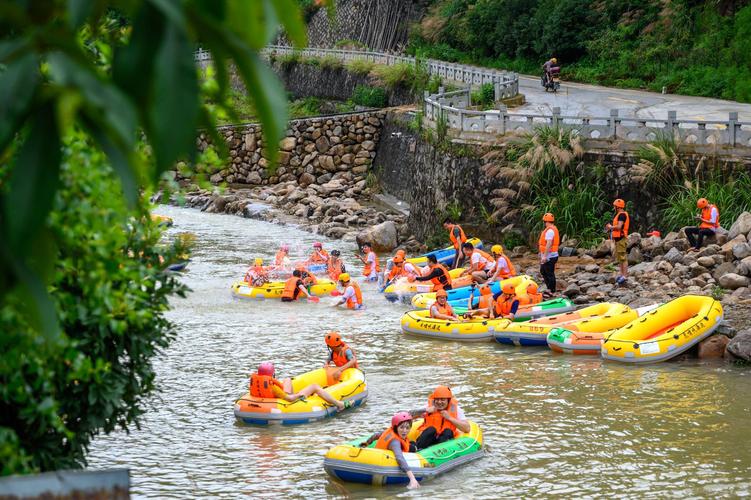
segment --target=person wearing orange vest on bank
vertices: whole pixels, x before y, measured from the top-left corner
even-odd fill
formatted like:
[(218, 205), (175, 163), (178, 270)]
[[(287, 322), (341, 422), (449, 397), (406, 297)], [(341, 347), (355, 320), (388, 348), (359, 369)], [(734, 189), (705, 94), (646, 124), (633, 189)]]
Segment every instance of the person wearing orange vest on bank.
[(455, 250), (455, 254), (451, 269), (455, 269), (459, 267), (460, 263), (463, 261), (462, 246), (467, 240), (467, 238), (461, 226), (453, 223), (450, 218), (446, 218), (443, 223), (444, 228), (449, 231), (449, 238)]
[(464, 271), (463, 275), (471, 275), (474, 282), (479, 283), (485, 283), (491, 275), (495, 265), (495, 261), (492, 256), (481, 250), (474, 247), (472, 243), (466, 242), (462, 246), (462, 251), (464, 256), (469, 259), (470, 265), (469, 269)]
[(472, 317), (493, 318), (494, 314), (494, 308), (495, 304), (494, 299), (490, 285), (484, 283), (480, 288), (480, 296), (477, 308), (472, 308), (471, 304), (473, 303), (474, 292), (470, 295), (469, 304), (469, 308), (465, 316), (467, 319)]
[(403, 454), (409, 452), (413, 453), (417, 451), (415, 443), (408, 440), (408, 436), (412, 427), (413, 418), (411, 413), (402, 411), (395, 414), (391, 420), (391, 426), (382, 432), (374, 434), (360, 444), (359, 446), (365, 448), (376, 442), (375, 449), (388, 450), (393, 452), (399, 468), (408, 476), (409, 481), (408, 488), (411, 489), (420, 487), (420, 486)]
[(380, 265), (376, 254), (372, 249), (370, 243), (363, 243), (361, 249), (365, 256), (357, 255), (355, 256), (364, 263), (363, 275), (367, 281), (378, 281), (378, 273), (380, 273)]
[(553, 296), (556, 292), (556, 286), (555, 267), (558, 260), (558, 251), (560, 240), (558, 229), (554, 224), (554, 217), (552, 213), (547, 213), (543, 215), (544, 228), (540, 235), (538, 242), (538, 247), (540, 259), (540, 272), (547, 287), (544, 297), (549, 298)]
[(447, 292), (442, 289), (436, 292), (436, 301), (431, 305), (430, 310), (431, 318), (437, 319), (456, 320), (459, 318), (454, 314), (453, 309), (447, 300)]
[(520, 301), (516, 295), (514, 286), (510, 284), (505, 284), (500, 295), (496, 298), (494, 306), (494, 314), (496, 318), (509, 319), (513, 321), (520, 305)]
[(329, 356), (327, 361), (324, 366), (326, 368), (333, 364), (336, 368), (331, 374), (332, 378), (338, 381), (342, 372), (349, 368), (358, 368), (357, 360), (353, 350), (347, 344), (343, 342), (339, 333), (333, 331), (325, 334), (325, 342), (329, 350)]
[(611, 233), (611, 237), (615, 244), (614, 257), (619, 267), (620, 273), (614, 282), (619, 285), (626, 283), (628, 273), (627, 247), (628, 245), (628, 235), (630, 223), (630, 216), (625, 210), (625, 201), (622, 199), (616, 199), (613, 203), (616, 213), (611, 224), (606, 224), (606, 230)]
[(698, 227), (690, 227), (685, 229), (685, 234), (691, 246), (690, 251), (697, 251), (702, 246), (704, 238), (715, 234), (716, 230), (720, 227), (720, 216), (719, 211), (716, 206), (712, 204), (705, 198), (700, 198), (697, 202), (697, 208), (701, 209), (701, 214), (695, 217), (699, 222)]
[(423, 422), (419, 429), (421, 433), (414, 442), (418, 450), (422, 450), (434, 445), (443, 443), (455, 438), (461, 432), (466, 433), (470, 432), (470, 425), (448, 386), (438, 386), (430, 396), (425, 408), (411, 412), (414, 417), (423, 416)]
[(260, 258), (255, 258), (254, 265), (249, 268), (246, 273), (244, 279), (245, 282), (257, 287), (257, 286), (261, 286), (269, 281), (269, 278), (267, 273), (263, 266), (263, 260)]
[(291, 277), (286, 280), (281, 299), (282, 302), (289, 302), (297, 300), (300, 294), (301, 293), (310, 300), (312, 297), (307, 290), (303, 282), (301, 270), (296, 269), (293, 272)]
[(450, 275), (448, 269), (437, 261), (436, 255), (430, 254), (427, 258), (430, 271), (427, 275), (415, 276), (416, 277), (408, 276), (408, 282), (421, 281), (431, 281), (433, 284), (433, 291), (444, 290), (449, 290), (452, 288)]
[(307, 262), (314, 264), (327, 264), (329, 256), (327, 251), (323, 250), (321, 242), (315, 242), (313, 245), (313, 252), (309, 258)]
[(495, 260), (494, 266), (491, 272), (491, 276), (486, 283), (490, 283), (507, 279), (516, 276), (516, 272), (514, 267), (509, 258), (504, 253), (503, 247), (500, 244), (492, 245), (491, 252)]
[(342, 273), (339, 277), (339, 282), (344, 287), (344, 291), (342, 295), (339, 299), (333, 306), (336, 307), (345, 303), (348, 309), (358, 310), (364, 308), (362, 293), (358, 283), (351, 280), (349, 273)]
[(339, 250), (332, 250), (330, 254), (329, 259), (327, 263), (327, 272), (329, 276), (332, 280), (337, 281), (340, 274), (346, 272), (346, 267), (341, 259)]
[(352, 401), (346, 401), (343, 402), (336, 399), (317, 384), (312, 384), (295, 393), (292, 392), (293, 390), (291, 379), (287, 378), (282, 381), (275, 379), (275, 368), (272, 362), (262, 362), (255, 373), (250, 376), (250, 383), (249, 392), (252, 397), (263, 398), (278, 398), (290, 402), (294, 402), (302, 398), (308, 397), (315, 394), (331, 405), (337, 407), (339, 411), (352, 407)]

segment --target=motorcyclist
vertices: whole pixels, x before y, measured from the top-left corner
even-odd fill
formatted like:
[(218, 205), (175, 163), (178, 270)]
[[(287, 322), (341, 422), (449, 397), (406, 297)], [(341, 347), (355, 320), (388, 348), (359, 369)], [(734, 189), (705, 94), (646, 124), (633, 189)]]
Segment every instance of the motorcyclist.
[(545, 63), (543, 64), (542, 68), (544, 72), (543, 79), (544, 83), (542, 84), (546, 85), (550, 82), (551, 78), (552, 68), (558, 68), (557, 58), (553, 57)]

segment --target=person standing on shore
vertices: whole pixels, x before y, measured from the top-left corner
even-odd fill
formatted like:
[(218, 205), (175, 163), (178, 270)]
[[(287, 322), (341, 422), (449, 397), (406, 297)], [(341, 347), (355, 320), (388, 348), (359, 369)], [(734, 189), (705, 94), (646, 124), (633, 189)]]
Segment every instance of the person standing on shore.
[(697, 202), (697, 208), (701, 209), (701, 214), (695, 217), (699, 222), (698, 227), (685, 228), (685, 234), (691, 246), (690, 251), (698, 251), (702, 245), (705, 237), (714, 235), (716, 231), (720, 226), (720, 216), (717, 207), (709, 202), (706, 198), (700, 198)]
[(630, 223), (630, 216), (625, 210), (625, 201), (622, 199), (616, 199), (613, 203), (616, 213), (612, 223), (606, 225), (606, 230), (610, 232), (615, 246), (613, 255), (620, 272), (615, 281), (617, 285), (625, 284), (628, 274), (628, 261), (627, 256), (628, 234)]
[(551, 298), (556, 292), (556, 284), (555, 267), (558, 260), (558, 251), (560, 240), (558, 229), (554, 224), (554, 217), (552, 213), (545, 213), (542, 219), (545, 226), (538, 241), (538, 247), (540, 258), (540, 272), (547, 287), (547, 291), (543, 294), (545, 298)]
[(463, 260), (464, 257), (462, 253), (462, 245), (468, 240), (463, 230), (460, 225), (456, 224), (450, 219), (446, 218), (443, 223), (444, 228), (449, 231), (449, 238), (455, 250), (454, 259), (450, 269), (456, 269)]

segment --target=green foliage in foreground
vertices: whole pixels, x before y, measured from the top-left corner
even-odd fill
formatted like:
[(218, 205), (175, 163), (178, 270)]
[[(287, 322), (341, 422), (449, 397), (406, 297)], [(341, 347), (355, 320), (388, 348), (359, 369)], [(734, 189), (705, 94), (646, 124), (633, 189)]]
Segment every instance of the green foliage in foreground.
[(669, 0), (664, 2), (604, 0), (595, 5), (588, 0), (436, 0), (429, 14), (410, 38), (410, 52), (438, 59), (496, 67), (525, 73), (540, 74), (542, 62), (555, 55), (563, 65), (563, 78), (620, 87), (643, 88), (659, 91), (664, 85), (669, 92), (722, 98), (751, 102), (751, 6), (746, 2), (726, 2), (683, 0)]
[[(135, 425), (144, 410), (144, 400), (154, 389), (153, 359), (175, 336), (174, 328), (164, 316), (169, 298), (187, 291), (164, 267), (184, 258), (185, 247), (158, 245), (162, 232), (149, 216), (147, 203), (140, 197), (132, 209), (127, 207), (115, 175), (103, 156), (80, 136), (65, 142), (60, 175), (61, 181), (42, 239), (54, 241), (53, 252), (36, 254), (48, 285), (62, 332), (56, 339), (45, 342), (40, 334), (40, 325), (32, 320), (28, 296), (20, 289), (6, 295), (0, 309), (0, 462), (2, 475), (84, 466), (87, 446), (97, 434)], [(7, 168), (1, 168), (0, 181), (7, 175)]]

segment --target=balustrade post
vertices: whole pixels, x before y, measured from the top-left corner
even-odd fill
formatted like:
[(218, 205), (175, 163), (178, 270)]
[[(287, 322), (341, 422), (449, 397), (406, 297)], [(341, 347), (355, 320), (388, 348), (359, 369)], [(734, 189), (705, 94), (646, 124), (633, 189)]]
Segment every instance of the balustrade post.
[(666, 130), (670, 132), (672, 138), (675, 136), (676, 121), (677, 115), (677, 111), (668, 111), (668, 116), (666, 124)]
[(728, 142), (730, 146), (736, 146), (737, 128), (738, 116), (738, 112), (730, 112), (728, 122)]
[(500, 128), (500, 134), (505, 136), (506, 130), (506, 124), (508, 116), (507, 110), (507, 106), (502, 103), (498, 105), (499, 112)]
[(554, 107), (552, 111), (552, 115), (553, 126), (556, 127), (558, 126), (560, 122), (561, 108), (559, 107)]
[(617, 126), (619, 113), (617, 109), (611, 109), (610, 112), (609, 122), (610, 136), (611, 139), (615, 139), (617, 136)]

